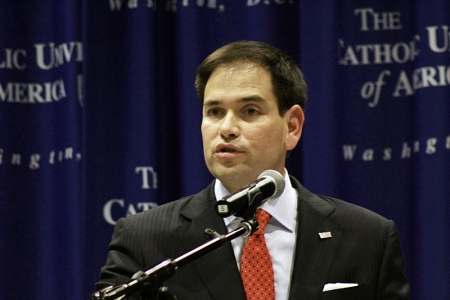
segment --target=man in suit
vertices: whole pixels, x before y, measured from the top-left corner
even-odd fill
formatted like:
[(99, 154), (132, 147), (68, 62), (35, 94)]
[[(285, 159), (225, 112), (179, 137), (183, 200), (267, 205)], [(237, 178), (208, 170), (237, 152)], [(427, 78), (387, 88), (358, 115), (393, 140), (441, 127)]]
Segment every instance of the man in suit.
[[(115, 228), (106, 265), (102, 269), (97, 289), (128, 282), (134, 273), (148, 268), (168, 258), (174, 258), (206, 242), (203, 231), (208, 227), (224, 235), (239, 226), (240, 218), (233, 216), (223, 219), (215, 212), (215, 201), (256, 180), (264, 170), (276, 170), (284, 177), (285, 187), (280, 197), (264, 202), (260, 207), (271, 215), (264, 235), (273, 268), (275, 299), (356, 299), (408, 299), (410, 285), (403, 272), (403, 261), (398, 234), (394, 223), (368, 210), (337, 199), (313, 194), (304, 188), (285, 168), (285, 159), (300, 140), (304, 118), (303, 112), (306, 102), (306, 86), (301, 71), (289, 57), (276, 48), (261, 42), (242, 41), (229, 44), (213, 52), (199, 67), (196, 78), (196, 90), (203, 104), (202, 132), (205, 162), (210, 172), (216, 179), (204, 190), (196, 194), (120, 220)], [(247, 238), (241, 237), (179, 269), (163, 284), (179, 299), (247, 299), (240, 273), (242, 252)]]

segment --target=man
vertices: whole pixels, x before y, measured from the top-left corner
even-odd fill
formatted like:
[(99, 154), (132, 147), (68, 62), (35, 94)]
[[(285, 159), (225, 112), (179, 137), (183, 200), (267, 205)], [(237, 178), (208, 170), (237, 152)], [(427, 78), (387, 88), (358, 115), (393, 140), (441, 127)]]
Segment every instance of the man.
[[(261, 209), (269, 214), (269, 222), (263, 234), (268, 248), (273, 269), (275, 299), (408, 299), (409, 284), (403, 272), (403, 262), (397, 230), (393, 222), (362, 208), (333, 198), (315, 195), (308, 191), (294, 178), (290, 176), (285, 168), (285, 158), (300, 140), (304, 118), (303, 110), (306, 102), (306, 87), (302, 73), (289, 57), (274, 47), (260, 42), (241, 41), (229, 44), (215, 51), (201, 64), (197, 72), (196, 83), (197, 92), (203, 103), (202, 135), (206, 165), (216, 180), (208, 187), (199, 193), (121, 220), (117, 223), (111, 244), (107, 262), (101, 273), (101, 281), (96, 285), (99, 289), (129, 281), (132, 275), (168, 258), (174, 258), (206, 242), (203, 231), (209, 227), (223, 234), (236, 228), (241, 221), (235, 215), (222, 220), (215, 211), (215, 201), (253, 182), (264, 170), (275, 170), (284, 176), (285, 188), (281, 196), (263, 203)], [(242, 252), (247, 239), (241, 237), (179, 269), (164, 285), (179, 299), (246, 299), (246, 292), (240, 275)]]

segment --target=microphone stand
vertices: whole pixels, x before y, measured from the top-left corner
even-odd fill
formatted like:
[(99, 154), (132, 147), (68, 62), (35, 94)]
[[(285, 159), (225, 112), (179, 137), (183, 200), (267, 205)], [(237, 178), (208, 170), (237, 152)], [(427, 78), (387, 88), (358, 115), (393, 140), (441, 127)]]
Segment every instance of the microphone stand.
[(91, 300), (120, 300), (136, 292), (141, 291), (141, 300), (148, 299), (176, 299), (163, 284), (164, 280), (172, 277), (176, 270), (197, 259), (221, 247), (230, 241), (240, 236), (249, 236), (259, 228), (259, 226), (254, 213), (246, 216), (245, 220), (242, 221), (238, 228), (225, 235), (220, 235), (215, 230), (207, 229), (204, 231), (208, 238), (215, 237), (211, 240), (174, 259), (166, 259), (145, 271), (139, 271), (132, 276), (131, 281), (125, 284), (107, 287), (91, 295)]

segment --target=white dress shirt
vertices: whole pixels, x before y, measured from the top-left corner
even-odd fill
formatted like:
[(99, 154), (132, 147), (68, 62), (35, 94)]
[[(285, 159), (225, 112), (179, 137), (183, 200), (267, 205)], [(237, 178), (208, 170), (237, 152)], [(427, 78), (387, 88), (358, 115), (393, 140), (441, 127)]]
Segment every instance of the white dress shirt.
[[(275, 300), (284, 300), (288, 298), (292, 271), (296, 238), (297, 224), (297, 191), (292, 187), (286, 168), (285, 170), (285, 188), (282, 194), (279, 198), (269, 200), (262, 204), (261, 208), (268, 212), (272, 216), (266, 228), (265, 235), (266, 243), (271, 257), (274, 270), (275, 290)], [(240, 269), (242, 251), (247, 238), (239, 237), (231, 241), (238, 267)], [(232, 216), (223, 219), (229, 232), (237, 228), (243, 218)], [(220, 180), (216, 179), (215, 186), (215, 193), (216, 199), (220, 199), (229, 194), (225, 187), (221, 184)]]

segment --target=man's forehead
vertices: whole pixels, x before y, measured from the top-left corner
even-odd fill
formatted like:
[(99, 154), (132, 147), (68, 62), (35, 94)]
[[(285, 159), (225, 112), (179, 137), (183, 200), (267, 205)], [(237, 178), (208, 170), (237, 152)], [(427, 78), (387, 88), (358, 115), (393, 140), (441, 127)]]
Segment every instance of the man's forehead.
[(211, 88), (215, 91), (222, 89), (242, 89), (246, 90), (250, 89), (261, 90), (272, 87), (271, 76), (269, 72), (260, 66), (250, 62), (242, 62), (236, 64), (220, 66), (216, 68), (207, 81), (205, 88), (205, 93), (211, 92)]

